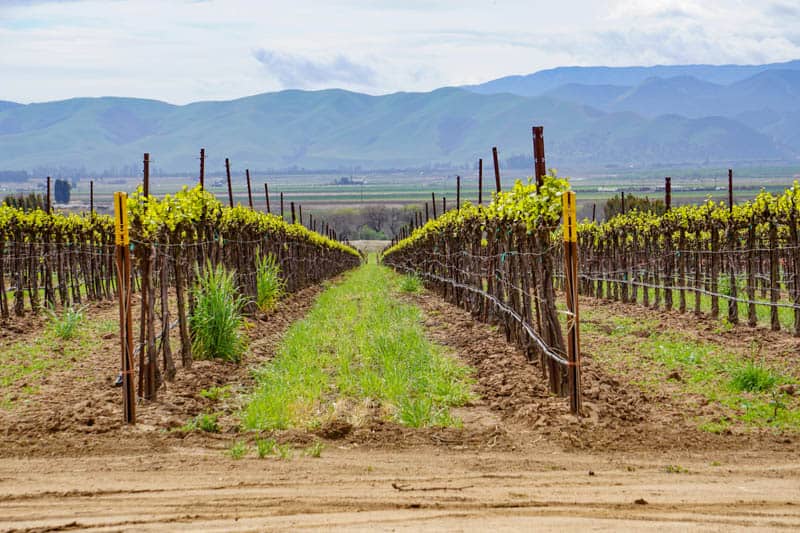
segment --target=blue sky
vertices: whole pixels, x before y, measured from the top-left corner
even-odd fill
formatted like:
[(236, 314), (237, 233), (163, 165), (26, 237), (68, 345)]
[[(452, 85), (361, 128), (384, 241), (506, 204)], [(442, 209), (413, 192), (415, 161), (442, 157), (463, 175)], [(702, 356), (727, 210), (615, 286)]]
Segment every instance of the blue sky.
[(441, 86), (467, 84), (564, 65), (642, 65), (696, 63), (762, 63), (800, 58), (800, 0), (741, 1), (737, 0), (561, 0), (554, 2), (503, 0), (430, 1), (426, 0), (346, 1), (295, 0), (290, 2), (242, 0), (0, 0), (0, 100), (31, 102), (83, 96), (134, 96), (183, 103), (199, 100), (225, 99), (288, 88), (314, 89), (339, 87), (375, 94), (399, 91), (424, 91)]

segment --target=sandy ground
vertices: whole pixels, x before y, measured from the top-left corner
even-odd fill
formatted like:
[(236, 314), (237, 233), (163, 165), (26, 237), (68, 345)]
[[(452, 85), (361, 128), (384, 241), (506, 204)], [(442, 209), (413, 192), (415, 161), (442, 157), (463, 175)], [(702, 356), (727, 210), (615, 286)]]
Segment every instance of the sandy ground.
[[(416, 531), (421, 530), (596, 530), (607, 529), (719, 531), (753, 527), (772, 529), (800, 529), (800, 464), (794, 457), (762, 457), (756, 452), (716, 455), (715, 467), (704, 457), (681, 454), (655, 457), (651, 454), (572, 454), (529, 443), (525, 448), (501, 452), (431, 447), (401, 450), (328, 446), (320, 458), (301, 457), (290, 461), (249, 459), (234, 461), (207, 449), (183, 448), (156, 455), (125, 455), (122, 441), (119, 456), (47, 459), (6, 459), (0, 462), (0, 529), (16, 531), (57, 531), (74, 529), (159, 531), (170, 530), (235, 531), (317, 529)], [(685, 472), (668, 473), (664, 465), (678, 463)]]
[[(475, 322), (466, 313), (429, 294), (410, 298), (423, 307), (430, 336), (476, 368), (476, 389), (482, 399), (458, 411), (465, 428), (413, 430), (375, 419), (361, 427), (323, 427), (315, 434), (287, 431), (271, 435), (295, 448), (292, 459), (246, 457), (236, 461), (226, 453), (233, 441), (244, 437), (236, 431), (235, 404), (214, 403), (197, 395), (201, 388), (228, 383), (245, 392), (250, 381), (248, 366), (269, 359), (287, 326), (305, 313), (318, 290), (310, 289), (286, 299), (275, 318), (254, 320), (250, 332), (254, 345), (252, 358), (240, 367), (202, 362), (180, 372), (156, 404), (140, 405), (141, 423), (133, 429), (120, 424), (119, 390), (108, 387), (116, 372), (112, 338), (70, 369), (43, 379), (42, 398), (0, 413), (0, 531), (132, 530), (251, 531), (298, 529), (383, 530), (662, 530), (800, 529), (800, 463), (794, 436), (763, 432), (714, 435), (697, 431), (689, 404), (635, 390), (622, 375), (610, 376), (586, 360), (587, 415), (579, 421), (569, 415), (565, 399), (550, 397), (538, 371), (492, 327)], [(221, 434), (182, 433), (171, 430), (199, 412), (223, 411)], [(304, 446), (321, 437), (325, 446), (319, 459), (303, 455)], [(604, 338), (585, 336), (586, 354)], [(98, 379), (74, 386), (88, 371)], [(686, 327), (675, 317), (668, 327)]]

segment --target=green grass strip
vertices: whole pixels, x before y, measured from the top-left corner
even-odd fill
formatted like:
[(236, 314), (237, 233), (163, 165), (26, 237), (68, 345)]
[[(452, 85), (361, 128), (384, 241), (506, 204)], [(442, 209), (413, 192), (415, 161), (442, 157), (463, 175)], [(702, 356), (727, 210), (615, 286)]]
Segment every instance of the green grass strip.
[(460, 425), (460, 421), (451, 414), (450, 407), (463, 405), (471, 399), (472, 370), (444, 353), (442, 348), (425, 339), (420, 310), (415, 306), (402, 303), (395, 297), (402, 278), (386, 267), (371, 263), (349, 273), (344, 281), (323, 291), (307, 316), (293, 325), (286, 334), (275, 358), (269, 363), (255, 371), (257, 385), (242, 415), (244, 428), (254, 430), (284, 429), (291, 427), (314, 427), (335, 418), (355, 417), (361, 409), (412, 427)]

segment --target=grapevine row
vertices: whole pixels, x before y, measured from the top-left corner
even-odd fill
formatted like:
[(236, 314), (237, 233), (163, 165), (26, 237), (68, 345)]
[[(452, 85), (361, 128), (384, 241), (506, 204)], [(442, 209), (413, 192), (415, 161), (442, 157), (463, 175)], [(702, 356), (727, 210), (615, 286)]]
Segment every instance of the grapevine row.
[(531, 360), (538, 359), (554, 393), (566, 394), (566, 358), (564, 337), (558, 315), (554, 282), (556, 271), (554, 259), (562, 250), (561, 235), (557, 232), (562, 216), (561, 196), (569, 187), (568, 182), (551, 175), (545, 177), (541, 186), (518, 181), (510, 192), (497, 192), (488, 206), (466, 204), (459, 209), (449, 211), (416, 229), (406, 238), (385, 250), (382, 257), (383, 262), (401, 272), (417, 274), (448, 300), (468, 310), (477, 318), (483, 321), (502, 325), (508, 340), (522, 348)]

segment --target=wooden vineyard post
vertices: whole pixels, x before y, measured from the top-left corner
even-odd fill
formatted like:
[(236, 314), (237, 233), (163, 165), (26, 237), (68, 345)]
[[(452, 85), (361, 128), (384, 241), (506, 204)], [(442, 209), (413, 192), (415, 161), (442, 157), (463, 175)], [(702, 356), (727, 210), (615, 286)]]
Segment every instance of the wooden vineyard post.
[(492, 149), (495, 180), (496, 190), (498, 193), (501, 192), (501, 181), (498, 156), (497, 147), (493, 147)]
[(250, 175), (249, 169), (246, 169), (246, 177), (248, 196), (249, 206), (252, 211), (254, 207), (253, 202)]
[(120, 319), (121, 365), (124, 421), (129, 424), (135, 424), (135, 406), (133, 350), (133, 334), (131, 300), (132, 289), (131, 284), (131, 265), (127, 207), (127, 195), (123, 192), (115, 192), (116, 261), (118, 280)]
[(568, 383), (570, 402), (570, 409), (572, 413), (579, 416), (581, 408), (580, 343), (579, 333), (578, 272), (577, 226), (575, 195), (574, 191), (568, 191), (562, 197), (563, 206), (564, 246), (564, 262), (565, 283), (568, 317), (567, 337)]
[(538, 188), (541, 188), (544, 182), (544, 177), (546, 174), (546, 167), (543, 134), (543, 126), (534, 126), (532, 129), (533, 140), (534, 162), (535, 180)]
[(203, 191), (205, 187), (204, 183), (206, 181), (204, 180), (205, 176), (205, 149), (201, 147), (200, 154), (200, 173), (199, 177), (200, 187)]
[(483, 196), (483, 161), (481, 157), (478, 162), (478, 204), (482, 206)]
[(233, 196), (232, 187), (230, 167), (230, 163), (229, 158), (226, 158), (225, 161), (226, 170), (227, 182), (229, 201), (229, 205), (232, 209), (234, 206), (234, 200)]

